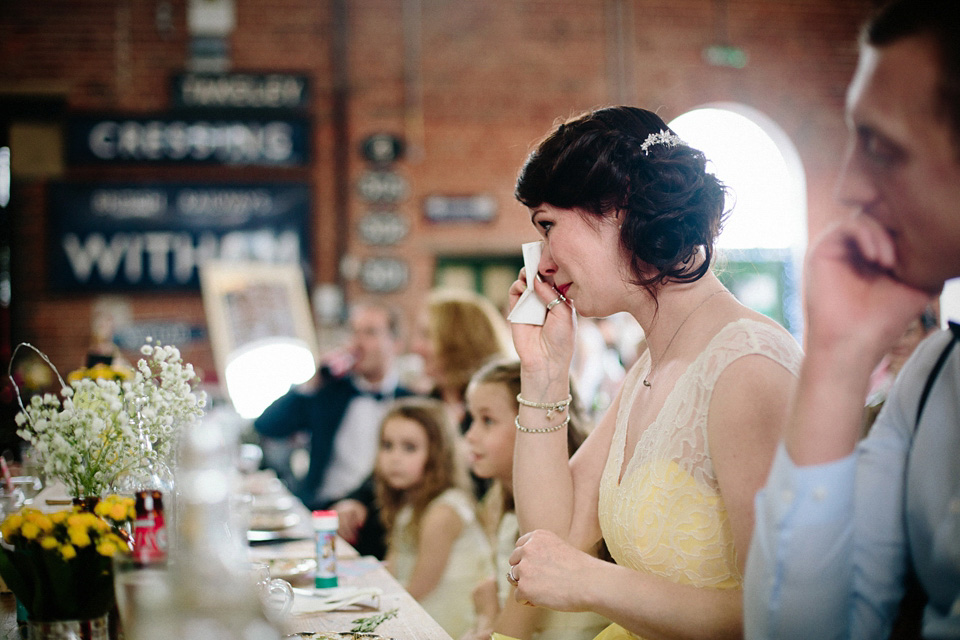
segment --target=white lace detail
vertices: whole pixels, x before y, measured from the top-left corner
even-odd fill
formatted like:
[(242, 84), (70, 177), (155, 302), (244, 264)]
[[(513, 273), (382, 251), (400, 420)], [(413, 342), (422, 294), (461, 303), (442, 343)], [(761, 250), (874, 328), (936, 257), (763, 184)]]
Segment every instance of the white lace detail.
[(784, 331), (753, 319), (741, 319), (724, 326), (679, 379), (653, 423), (642, 433), (620, 481), (618, 482), (624, 459), (628, 419), (642, 376), (650, 366), (648, 354), (625, 378), (623, 400), (617, 416), (616, 429), (600, 485), (599, 522), (609, 549), (618, 564), (659, 575), (678, 583), (725, 588), (742, 584), (726, 509), (722, 501), (707, 442), (707, 413), (712, 392), (721, 373), (731, 362), (748, 355), (764, 355), (797, 375), (803, 354), (795, 340)]

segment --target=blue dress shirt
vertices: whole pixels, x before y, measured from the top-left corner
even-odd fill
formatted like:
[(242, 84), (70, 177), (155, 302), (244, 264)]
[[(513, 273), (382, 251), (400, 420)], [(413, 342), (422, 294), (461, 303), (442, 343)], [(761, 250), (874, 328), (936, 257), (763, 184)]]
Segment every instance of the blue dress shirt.
[(745, 631), (749, 639), (886, 639), (904, 593), (908, 567), (915, 571), (929, 598), (923, 617), (923, 635), (927, 639), (960, 638), (960, 347), (953, 350), (929, 396), (919, 426), (915, 421), (920, 394), (930, 371), (952, 336), (943, 330), (924, 341), (904, 367), (870, 433), (851, 456), (828, 464), (796, 467), (781, 443), (768, 482), (756, 498), (756, 523), (745, 575)]

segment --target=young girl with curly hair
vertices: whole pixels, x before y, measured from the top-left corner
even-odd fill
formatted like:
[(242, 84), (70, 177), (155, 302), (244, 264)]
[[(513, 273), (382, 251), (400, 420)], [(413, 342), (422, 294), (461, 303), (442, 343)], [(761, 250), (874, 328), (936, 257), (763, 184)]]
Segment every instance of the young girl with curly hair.
[(375, 489), (382, 521), (387, 531), (386, 567), (436, 621), (454, 638), (458, 638), (473, 625), (472, 591), (477, 583), (492, 571), (490, 546), (476, 516), (473, 496), (468, 489), (467, 475), (454, 446), (455, 431), (441, 402), (423, 397), (398, 400), (387, 413), (381, 424), (380, 444), (374, 471)]

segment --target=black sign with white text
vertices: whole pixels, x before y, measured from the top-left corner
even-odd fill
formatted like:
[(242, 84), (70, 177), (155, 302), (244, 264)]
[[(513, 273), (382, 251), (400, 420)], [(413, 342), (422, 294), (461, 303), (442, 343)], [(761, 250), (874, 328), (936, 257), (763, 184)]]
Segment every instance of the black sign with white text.
[(185, 73), (172, 77), (172, 101), (177, 108), (226, 108), (249, 109), (305, 109), (309, 103), (309, 84), (307, 76), (301, 75), (270, 73)]
[(236, 110), (231, 114), (211, 115), (176, 115), (166, 114), (155, 116), (71, 116), (67, 122), (67, 162), (73, 164), (197, 164), (243, 166), (305, 166), (309, 159), (310, 124), (308, 119), (297, 117), (261, 117), (236, 115)]
[(55, 183), (49, 187), (49, 286), (58, 291), (165, 290), (199, 289), (198, 266), (209, 259), (309, 264), (309, 247), (304, 244), (309, 235), (310, 192), (305, 184), (240, 184), (218, 185), (169, 184), (159, 185), (125, 184), (100, 185)]

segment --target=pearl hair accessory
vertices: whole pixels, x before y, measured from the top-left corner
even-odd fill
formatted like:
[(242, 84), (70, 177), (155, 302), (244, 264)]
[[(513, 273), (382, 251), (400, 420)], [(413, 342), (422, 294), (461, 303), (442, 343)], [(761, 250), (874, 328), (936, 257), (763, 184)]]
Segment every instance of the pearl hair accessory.
[(659, 132), (649, 134), (645, 140), (641, 145), (641, 149), (645, 155), (649, 155), (649, 148), (656, 145), (663, 145), (669, 148), (679, 146), (684, 144), (682, 140), (675, 134), (666, 130), (660, 130)]

